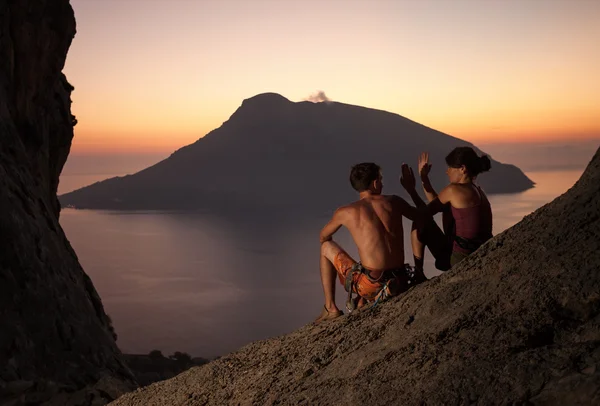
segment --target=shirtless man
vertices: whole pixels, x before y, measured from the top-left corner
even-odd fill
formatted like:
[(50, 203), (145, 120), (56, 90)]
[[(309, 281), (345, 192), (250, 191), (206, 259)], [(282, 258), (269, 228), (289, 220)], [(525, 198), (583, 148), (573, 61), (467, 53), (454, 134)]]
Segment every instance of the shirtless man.
[[(405, 264), (402, 217), (412, 220), (422, 217), (422, 212), (411, 206), (403, 199), (394, 195), (382, 195), (383, 179), (379, 165), (372, 163), (363, 163), (353, 166), (349, 179), (353, 187), (359, 194), (359, 200), (337, 209), (332, 218), (325, 226), (320, 233), (321, 250), (320, 265), (321, 278), (325, 297), (325, 304), (321, 314), (315, 321), (319, 322), (341, 316), (343, 312), (335, 305), (335, 284), (336, 274), (349, 293), (348, 310), (352, 310), (354, 302), (350, 303), (352, 293), (357, 293), (361, 304), (400, 293), (408, 288), (410, 283), (414, 284), (426, 280), (423, 273), (411, 277), (407, 271)], [(333, 234), (343, 226), (348, 229), (358, 249), (360, 260), (359, 264), (332, 239)], [(401, 183), (414, 183), (414, 177), (406, 165), (403, 165)]]

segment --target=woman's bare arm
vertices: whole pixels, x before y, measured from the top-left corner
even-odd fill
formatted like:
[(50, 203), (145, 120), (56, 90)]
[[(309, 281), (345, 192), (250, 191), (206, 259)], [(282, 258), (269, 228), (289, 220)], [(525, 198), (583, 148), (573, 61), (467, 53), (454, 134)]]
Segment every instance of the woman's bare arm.
[(430, 182), (429, 178), (426, 176), (423, 178), (422, 176), (422, 184), (424, 192), (428, 201), (431, 202), (437, 198), (438, 196), (437, 192), (434, 189)]
[(438, 195), (431, 184), (428, 176), (432, 165), (429, 162), (429, 156), (427, 152), (420, 153), (418, 160), (418, 165), (419, 173), (422, 183), (423, 188), (427, 199), (430, 203), (437, 198)]
[(448, 204), (452, 204), (452, 200), (455, 195), (455, 184), (451, 184), (447, 186), (432, 200), (430, 202), (427, 206), (430, 214), (433, 215), (443, 211), (445, 206)]

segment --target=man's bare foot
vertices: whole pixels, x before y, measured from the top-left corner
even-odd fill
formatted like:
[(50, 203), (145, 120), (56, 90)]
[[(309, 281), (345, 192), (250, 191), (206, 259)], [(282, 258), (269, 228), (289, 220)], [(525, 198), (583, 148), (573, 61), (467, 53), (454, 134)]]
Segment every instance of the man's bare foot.
[(343, 315), (343, 313), (341, 310), (333, 311), (329, 312), (325, 306), (324, 306), (322, 311), (318, 318), (315, 321), (315, 323), (319, 323), (325, 321), (334, 319)]

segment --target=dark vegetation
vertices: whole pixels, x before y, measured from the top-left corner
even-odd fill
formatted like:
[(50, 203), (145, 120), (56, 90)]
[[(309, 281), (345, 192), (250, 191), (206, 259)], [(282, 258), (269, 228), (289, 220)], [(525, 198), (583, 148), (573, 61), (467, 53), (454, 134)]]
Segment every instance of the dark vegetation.
[(192, 367), (203, 365), (211, 361), (208, 359), (197, 357), (192, 357), (187, 353), (177, 351), (166, 357), (163, 354), (160, 350), (153, 350), (148, 354), (123, 354), (125, 361), (133, 373), (137, 381), (140, 386), (145, 386), (155, 382), (171, 378), (180, 373)]

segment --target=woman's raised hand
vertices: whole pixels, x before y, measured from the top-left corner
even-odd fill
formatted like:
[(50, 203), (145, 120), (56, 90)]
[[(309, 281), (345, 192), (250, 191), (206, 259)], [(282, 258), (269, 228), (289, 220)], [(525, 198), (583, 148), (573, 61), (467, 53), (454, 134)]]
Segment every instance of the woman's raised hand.
[(419, 155), (418, 162), (418, 168), (421, 179), (427, 178), (429, 174), (432, 165), (429, 162), (429, 156), (428, 152), (423, 152)]

